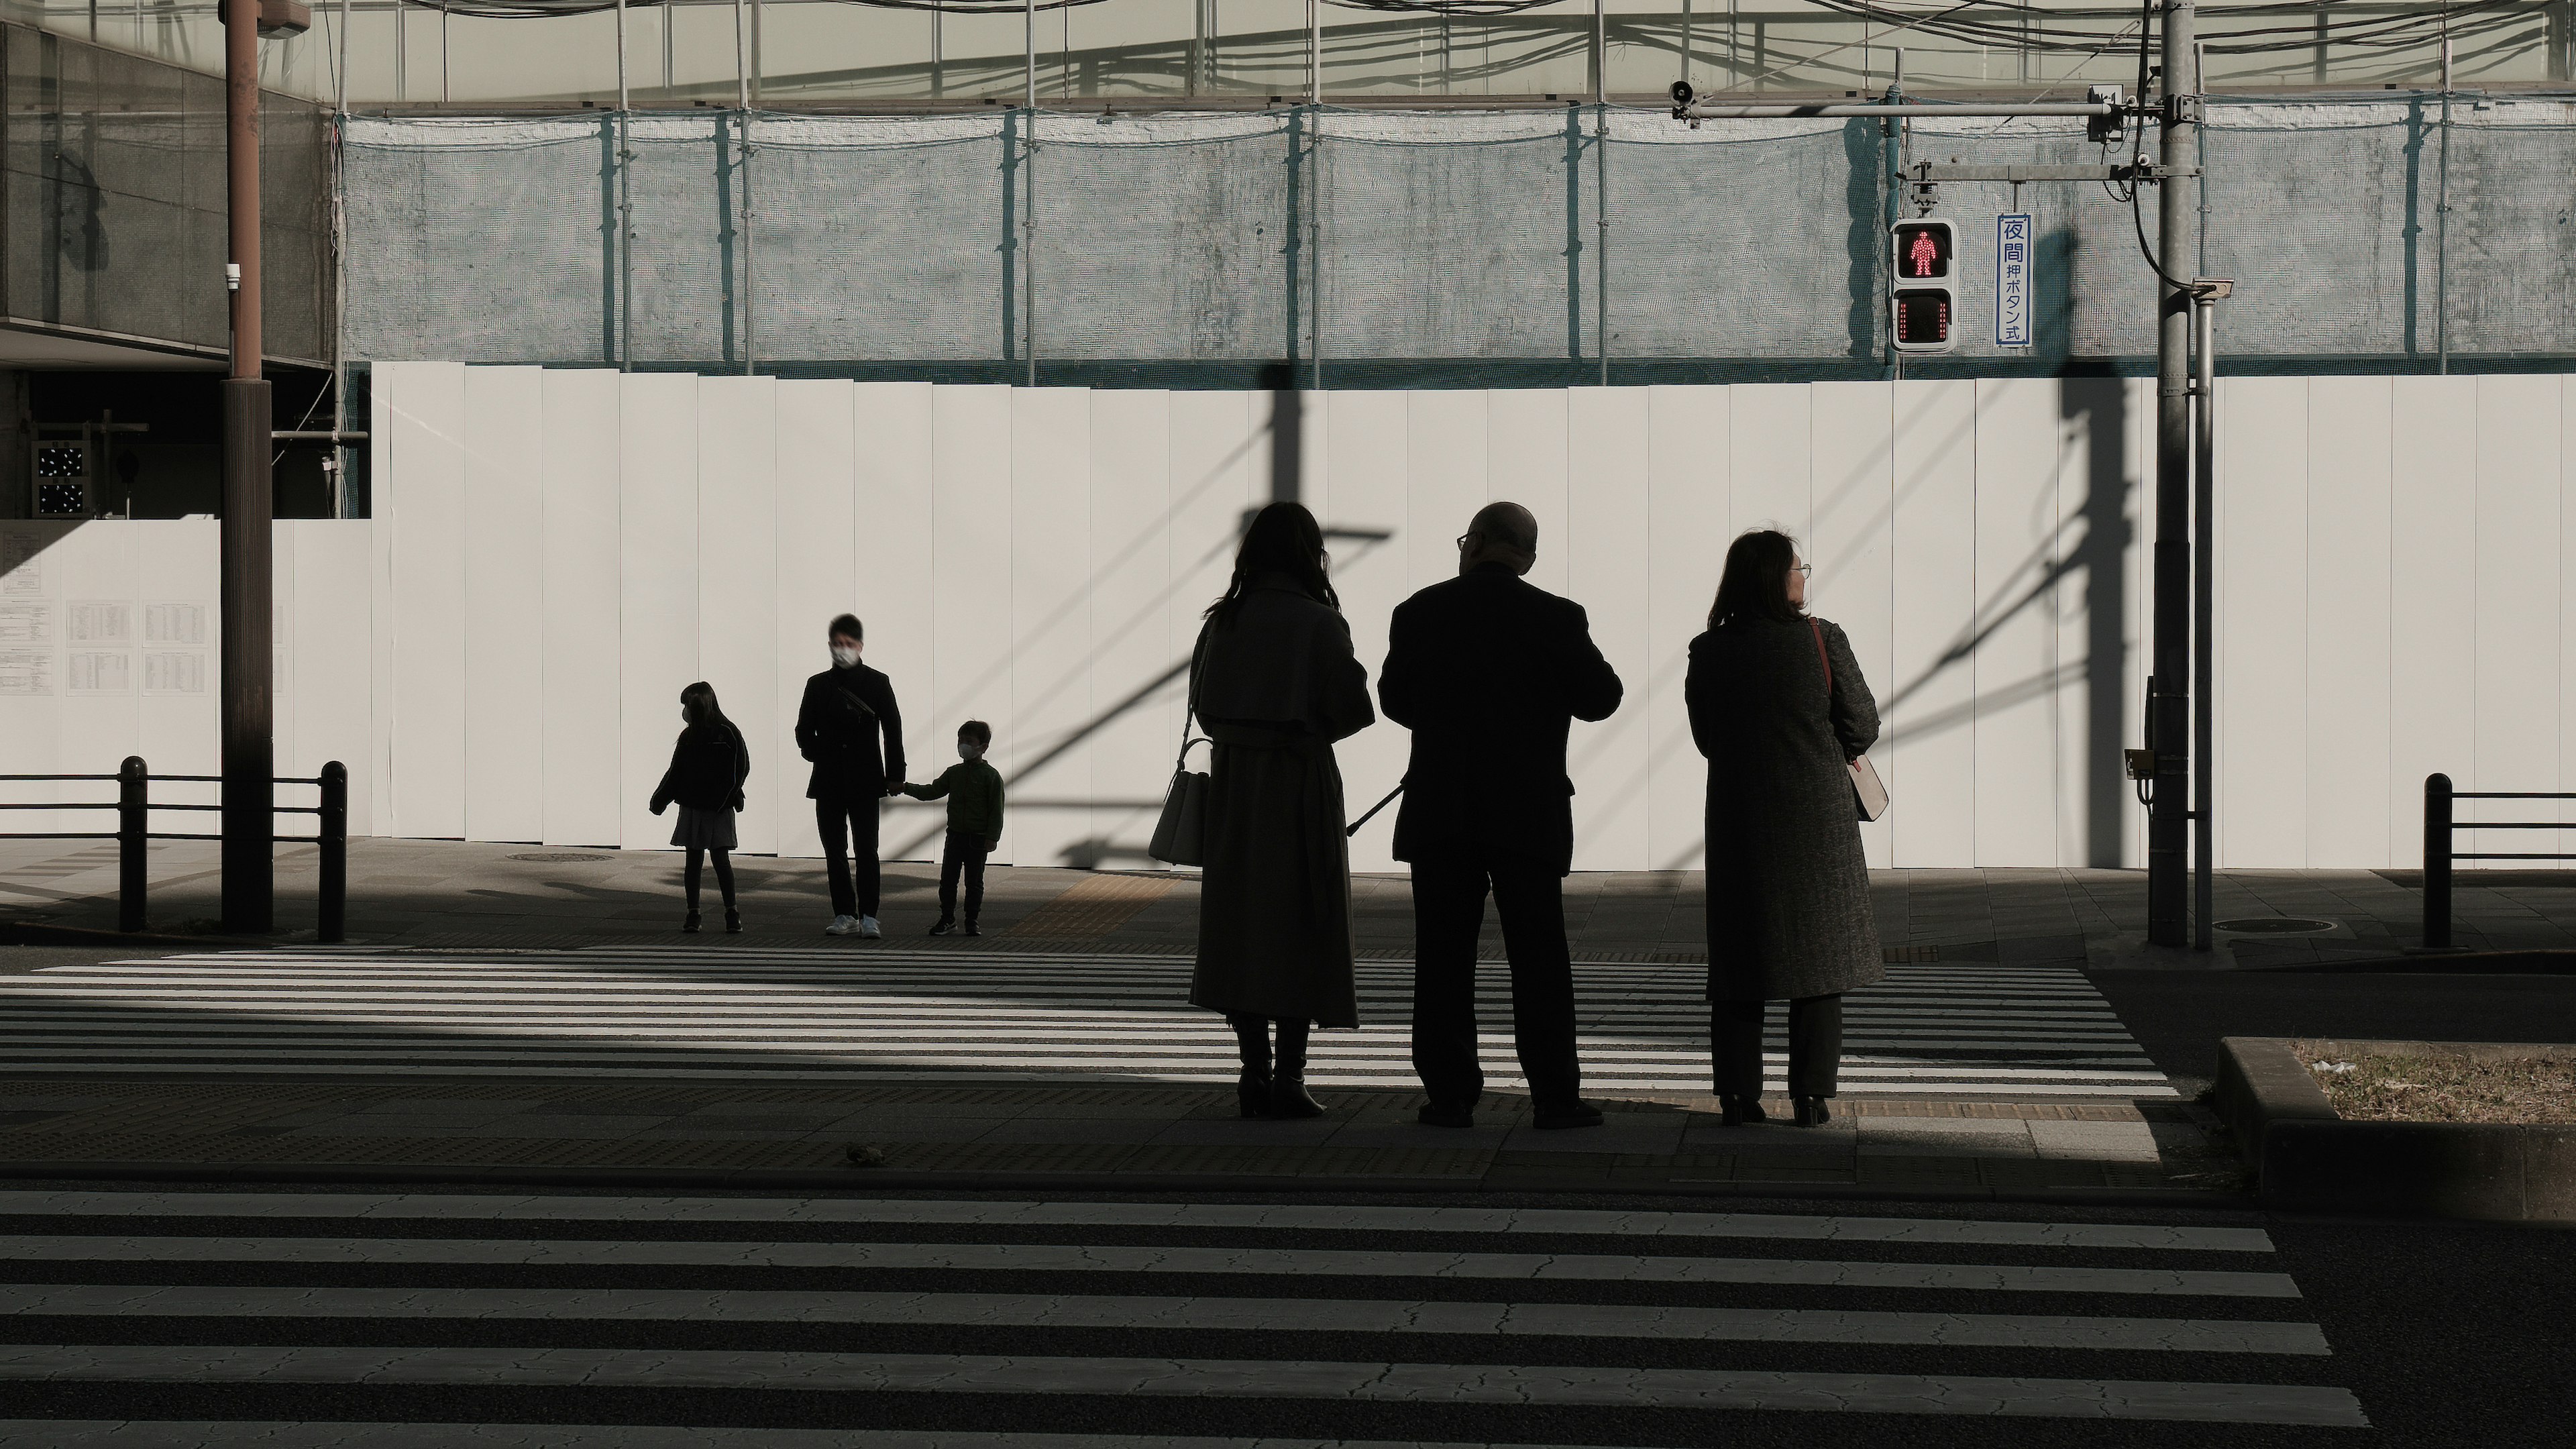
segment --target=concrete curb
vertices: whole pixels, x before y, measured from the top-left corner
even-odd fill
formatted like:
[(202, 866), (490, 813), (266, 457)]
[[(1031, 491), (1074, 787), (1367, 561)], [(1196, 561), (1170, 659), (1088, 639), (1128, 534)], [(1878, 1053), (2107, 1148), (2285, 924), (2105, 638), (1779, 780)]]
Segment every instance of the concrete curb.
[(2496, 974), (2576, 974), (2576, 950), (2546, 949), (2415, 952), (2399, 956), (2307, 961), (2277, 965), (2240, 967), (2251, 972), (2292, 974), (2389, 973), (2436, 975)]
[(280, 944), (271, 938), (250, 935), (213, 937), (143, 933), (126, 933), (109, 930), (18, 921), (0, 920), (0, 945), (95, 946), (109, 948), (170, 948), (200, 950), (229, 950), (252, 949)]
[(2242, 1194), (2182, 1188), (2043, 1187), (2021, 1190), (1778, 1182), (1744, 1183), (1608, 1181), (1550, 1182), (1487, 1178), (1158, 1173), (917, 1172), (859, 1168), (838, 1171), (694, 1169), (559, 1169), (516, 1167), (332, 1167), (239, 1163), (0, 1163), (0, 1181), (396, 1186), (522, 1187), (823, 1193), (859, 1196), (905, 1192), (1345, 1194), (1484, 1193), (1877, 1201), (1995, 1202), (2128, 1208), (2247, 1209)]
[[(2443, 1217), (2493, 1221), (2576, 1222), (2576, 1126), (2344, 1120), (2293, 1051), (2291, 1038), (2223, 1038), (2212, 1104), (2236, 1136), (2262, 1205), (2277, 1209), (2400, 1217)], [(2576, 1056), (2576, 1047), (2562, 1045), (2311, 1040), (2314, 1049), (2341, 1054), (2464, 1054), (2476, 1057)]]

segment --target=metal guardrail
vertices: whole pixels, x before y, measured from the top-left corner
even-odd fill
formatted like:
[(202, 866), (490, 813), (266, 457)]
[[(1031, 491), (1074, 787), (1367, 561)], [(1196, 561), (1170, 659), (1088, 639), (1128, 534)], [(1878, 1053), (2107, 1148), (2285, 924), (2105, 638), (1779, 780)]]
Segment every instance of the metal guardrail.
[(2455, 802), (2461, 800), (2576, 800), (2576, 792), (2457, 791), (2446, 774), (2434, 773), (2426, 777), (2424, 806), (2423, 901), (2423, 946), (2436, 949), (2452, 947), (2453, 862), (2459, 860), (2576, 860), (2576, 852), (2455, 852), (2451, 846), (2455, 830), (2576, 830), (2576, 821), (2456, 821)]
[[(119, 930), (137, 933), (145, 928), (147, 897), (147, 853), (149, 840), (222, 840), (221, 834), (150, 829), (153, 811), (220, 812), (220, 803), (152, 802), (152, 781), (222, 784), (219, 775), (152, 775), (142, 757), (128, 757), (116, 774), (0, 774), (0, 782), (116, 783), (115, 801), (33, 802), (0, 801), (0, 811), (116, 810), (119, 824), (115, 831), (0, 831), (0, 839), (113, 839), (119, 842)], [(277, 843), (316, 843), (320, 851), (319, 940), (336, 944), (345, 939), (347, 834), (347, 769), (340, 761), (326, 762), (317, 778), (280, 777), (273, 784), (317, 786), (319, 797), (315, 806), (275, 806), (276, 813), (315, 815), (314, 835), (272, 836)]]

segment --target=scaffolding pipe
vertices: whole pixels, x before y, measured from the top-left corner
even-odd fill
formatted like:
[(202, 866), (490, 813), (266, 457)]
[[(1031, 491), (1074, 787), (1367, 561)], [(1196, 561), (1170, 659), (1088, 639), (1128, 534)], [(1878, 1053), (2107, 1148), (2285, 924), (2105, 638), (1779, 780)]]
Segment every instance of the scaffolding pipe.
[(1698, 103), (1675, 108), (1676, 119), (1700, 119), (1922, 116), (1936, 119), (1959, 118), (2111, 116), (2119, 109), (2108, 103), (2060, 102), (1935, 104), (1919, 102), (1852, 102), (1846, 103), (1776, 104), (1747, 105)]
[(1023, 260), (1024, 325), (1027, 339), (1027, 385), (1033, 389), (1038, 383), (1038, 330), (1035, 303), (1035, 244), (1037, 232), (1035, 215), (1034, 158), (1036, 150), (1037, 88), (1035, 65), (1035, 32), (1036, 0), (1025, 0), (1025, 105), (1028, 131), (1024, 141), (1023, 168), (1024, 197), (1023, 226), (1026, 241)]
[(2193, 709), (2194, 950), (2212, 951), (2214, 938), (2214, 548), (2215, 537), (2214, 486), (2215, 439), (2214, 342), (2215, 293), (2204, 285), (2193, 294), (2194, 429), (2194, 517), (2193, 521), (2194, 611)]
[(1608, 331), (1610, 288), (1608, 272), (1607, 239), (1609, 228), (1606, 160), (1608, 147), (1607, 106), (1605, 101), (1597, 105), (1595, 148), (1596, 194), (1596, 349), (1600, 385), (1606, 388), (1610, 382)]
[(2448, 375), (2447, 319), (2447, 250), (2450, 210), (2448, 198), (2450, 136), (2452, 127), (2453, 53), (2451, 40), (2445, 35), (2440, 44), (2440, 75), (2441, 97), (2440, 142), (2437, 161), (2436, 326), (2439, 374)]
[(750, 185), (753, 65), (751, 58), (749, 8), (745, 0), (734, 0), (737, 59), (737, 109), (739, 121), (736, 143), (738, 156), (737, 171), (742, 211), (744, 354), (743, 372), (748, 376), (756, 370), (756, 313), (754, 215)]
[[(626, 0), (616, 0), (617, 99), (615, 126), (617, 200), (615, 245), (618, 267), (618, 295), (617, 358), (620, 372), (631, 371), (632, 291), (631, 246), (631, 190), (629, 176), (631, 155), (629, 61)], [(665, 8), (663, 24), (666, 35), (669, 27), (669, 10)]]
[(1309, 77), (1308, 98), (1311, 104), (1321, 105), (1321, 87), (1320, 0), (1307, 0)]

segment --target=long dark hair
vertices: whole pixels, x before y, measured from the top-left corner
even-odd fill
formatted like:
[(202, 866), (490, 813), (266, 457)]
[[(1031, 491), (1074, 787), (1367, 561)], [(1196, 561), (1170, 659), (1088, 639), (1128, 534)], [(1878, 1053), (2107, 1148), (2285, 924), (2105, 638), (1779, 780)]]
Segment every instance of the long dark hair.
[(1737, 537), (1728, 550), (1720, 583), (1707, 622), (1712, 629), (1745, 619), (1765, 619), (1780, 622), (1795, 622), (1804, 617), (1804, 610), (1788, 598), (1787, 574), (1796, 561), (1796, 544), (1787, 534), (1771, 529), (1756, 529)]
[(686, 686), (681, 693), (687, 732), (693, 733), (711, 733), (726, 737), (734, 732), (734, 728), (721, 709), (714, 691), (709, 683), (701, 681)]
[(1249, 582), (1263, 574), (1286, 574), (1311, 597), (1338, 611), (1339, 601), (1324, 571), (1322, 532), (1312, 513), (1300, 503), (1282, 500), (1263, 507), (1253, 517), (1240, 544), (1227, 591), (1205, 611), (1205, 616), (1223, 625), (1232, 623)]

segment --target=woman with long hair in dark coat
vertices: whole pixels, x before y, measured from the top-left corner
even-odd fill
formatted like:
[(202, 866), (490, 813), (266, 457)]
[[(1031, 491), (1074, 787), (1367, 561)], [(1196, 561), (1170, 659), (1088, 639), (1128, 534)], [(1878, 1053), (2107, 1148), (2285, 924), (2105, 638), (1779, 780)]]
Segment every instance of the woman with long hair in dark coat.
[(680, 808), (671, 844), (685, 850), (684, 881), (687, 909), (682, 931), (699, 931), (702, 858), (712, 856), (729, 934), (742, 931), (729, 852), (738, 847), (734, 816), (746, 803), (742, 787), (750, 769), (742, 733), (722, 712), (712, 687), (704, 681), (689, 684), (681, 693), (684, 728), (676, 743), (673, 758), (652, 799), (650, 809), (656, 816), (675, 800)]
[(1224, 1014), (1238, 1037), (1242, 1062), (1238, 1104), (1244, 1117), (1314, 1117), (1323, 1111), (1303, 1086), (1309, 1028), (1358, 1026), (1343, 785), (1331, 746), (1375, 721), (1366, 680), (1330, 582), (1320, 527), (1302, 504), (1278, 501), (1260, 510), (1243, 536), (1228, 589), (1207, 611), (1192, 663), (1189, 698), (1212, 748), (1197, 960), (1190, 1001)]
[(1842, 629), (1805, 612), (1808, 567), (1787, 535), (1768, 529), (1744, 533), (1730, 548), (1707, 628), (1690, 646), (1686, 701), (1695, 743), (1707, 760), (1706, 869), (1713, 1074), (1726, 1125), (1764, 1120), (1762, 1038), (1766, 1002), (1789, 1001), (1788, 1085), (1800, 1126), (1822, 1124), (1836, 1089), (1842, 1035), (1841, 994), (1884, 978), (1849, 764), (1867, 752), (1879, 734), (1878, 710)]

